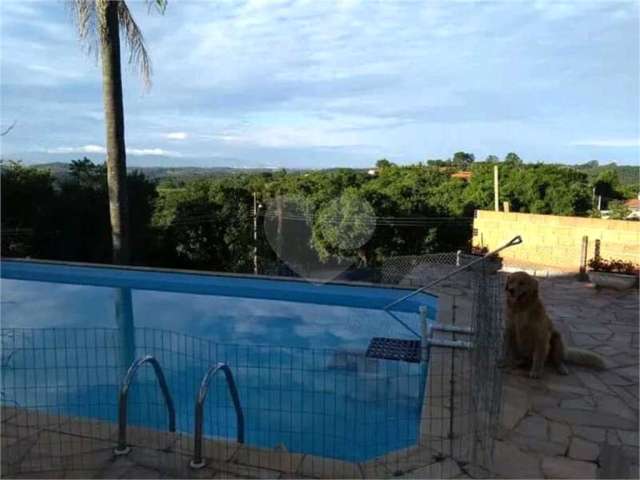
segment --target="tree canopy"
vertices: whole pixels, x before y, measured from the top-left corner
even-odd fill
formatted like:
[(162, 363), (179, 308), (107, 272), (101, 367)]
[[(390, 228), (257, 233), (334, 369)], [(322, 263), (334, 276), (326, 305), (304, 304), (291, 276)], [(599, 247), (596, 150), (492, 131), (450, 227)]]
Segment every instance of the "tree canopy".
[[(319, 258), (340, 257), (356, 258), (361, 266), (376, 266), (390, 256), (470, 249), (474, 209), (493, 209), (493, 162), (473, 162), (468, 165), (472, 175), (467, 180), (451, 176), (457, 170), (451, 163), (403, 166), (385, 160), (378, 162), (376, 175), (369, 175), (366, 170), (340, 169), (301, 172), (269, 171), (197, 177), (157, 183), (138, 171), (130, 171), (126, 179), (131, 211), (133, 263), (145, 265), (241, 272), (253, 271), (253, 193), (265, 207), (280, 197), (292, 199), (300, 206), (298, 214), (282, 215), (280, 230), (300, 233), (298, 245), (285, 245), (289, 249), (313, 249)], [(2, 166), (2, 246), (4, 255), (98, 262), (109, 262), (111, 252), (105, 166), (84, 158), (71, 162), (65, 175), (55, 178), (47, 171), (13, 162), (4, 162)], [(587, 216), (593, 211), (593, 189), (620, 198), (622, 186), (615, 172), (607, 170), (592, 179), (582, 170), (565, 166), (516, 162), (500, 162), (500, 201), (509, 201), (511, 211), (546, 214)], [(258, 248), (261, 271), (267, 272), (278, 266), (278, 259), (265, 233), (267, 208), (263, 208), (258, 218)]]

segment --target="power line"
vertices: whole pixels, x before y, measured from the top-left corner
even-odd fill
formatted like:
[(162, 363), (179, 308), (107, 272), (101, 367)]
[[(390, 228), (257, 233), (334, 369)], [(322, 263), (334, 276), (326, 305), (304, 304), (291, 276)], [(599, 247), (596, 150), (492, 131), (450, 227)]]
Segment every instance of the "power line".
[[(416, 227), (420, 227), (437, 226), (446, 224), (469, 225), (473, 223), (473, 218), (469, 217), (396, 217), (366, 217), (354, 219), (342, 219), (338, 217), (331, 218), (323, 217), (323, 222), (338, 225), (358, 225), (381, 226)], [(172, 221), (162, 226), (171, 227), (199, 224), (214, 223), (220, 220), (216, 213), (186, 217), (183, 217), (176, 221)], [(308, 224), (313, 224), (320, 217), (316, 216), (290, 215), (262, 214), (263, 219), (304, 222)], [(253, 215), (248, 213), (234, 217), (238, 220), (253, 220)]]

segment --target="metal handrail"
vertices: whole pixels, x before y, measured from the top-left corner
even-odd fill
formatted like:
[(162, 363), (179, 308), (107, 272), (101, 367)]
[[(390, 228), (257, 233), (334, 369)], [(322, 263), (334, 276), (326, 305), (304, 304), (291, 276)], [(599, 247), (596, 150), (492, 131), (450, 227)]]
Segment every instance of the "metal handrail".
[(383, 307), (383, 310), (387, 311), (392, 307), (404, 301), (441, 282), (442, 281), (447, 279), (458, 273), (467, 269), (477, 263), (481, 262), (505, 249), (515, 245), (521, 244), (522, 240), (521, 236), (516, 236), (507, 243), (477, 259), (461, 267), (456, 269), (424, 286), (423, 286), (400, 298), (390, 303)]
[(237, 422), (237, 443), (244, 444), (244, 417), (236, 385), (231, 370), (227, 364), (219, 363), (210, 367), (204, 376), (196, 399), (195, 408), (194, 456), (190, 463), (191, 468), (198, 469), (204, 467), (205, 463), (202, 457), (202, 444), (203, 430), (204, 408), (204, 402), (206, 398), (210, 381), (213, 376), (220, 371), (224, 372), (225, 377), (235, 410)]
[(139, 367), (146, 363), (151, 364), (158, 380), (160, 388), (164, 397), (167, 407), (169, 415), (169, 432), (176, 432), (176, 419), (175, 408), (163, 373), (159, 363), (152, 355), (146, 355), (133, 362), (129, 368), (122, 382), (119, 394), (118, 421), (119, 430), (118, 435), (118, 445), (114, 450), (115, 455), (125, 455), (129, 453), (131, 449), (127, 444), (126, 438), (127, 430), (127, 403), (129, 387), (132, 380)]

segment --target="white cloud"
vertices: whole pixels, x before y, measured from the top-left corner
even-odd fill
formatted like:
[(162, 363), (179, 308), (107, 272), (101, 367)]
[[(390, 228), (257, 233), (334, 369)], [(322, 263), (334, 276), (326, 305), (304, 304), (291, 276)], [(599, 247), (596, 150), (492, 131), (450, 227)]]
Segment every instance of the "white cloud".
[(361, 144), (361, 140), (357, 134), (349, 131), (339, 132), (332, 131), (329, 125), (321, 125), (310, 127), (287, 126), (282, 125), (278, 126), (253, 126), (247, 129), (241, 129), (237, 131), (229, 131), (213, 135), (209, 137), (227, 144), (233, 144), (272, 148), (332, 147), (357, 146)]
[[(90, 144), (88, 145), (73, 147), (58, 147), (44, 150), (46, 153), (53, 154), (106, 154), (106, 148), (102, 146)], [(160, 148), (127, 148), (126, 150), (128, 155), (135, 156), (166, 156), (181, 157), (182, 155), (178, 152), (167, 150)]]
[(105, 154), (106, 150), (103, 146), (95, 145), (89, 144), (91, 145), (87, 145), (76, 147), (58, 147), (50, 149), (45, 150), (46, 153), (57, 154), (86, 153), (92, 153)]
[(631, 138), (632, 139), (597, 139), (577, 141), (571, 143), (570, 146), (604, 147), (619, 148), (627, 148), (640, 147), (640, 138), (635, 139)]
[(189, 135), (185, 132), (171, 132), (165, 135), (167, 139), (176, 140), (185, 140)]
[(159, 148), (140, 148), (142, 149), (134, 148), (127, 148), (127, 154), (134, 156), (171, 156), (178, 157), (183, 156), (178, 152), (172, 151)]
[[(529, 158), (583, 162), (593, 157), (592, 149), (573, 146), (617, 147), (615, 161), (636, 161), (634, 149), (638, 115), (638, 2), (588, 0), (377, 2), (364, 1), (250, 0), (239, 2), (217, 2), (215, 8), (198, 1), (171, 3), (166, 15), (149, 15), (143, 1), (129, 4), (144, 33), (154, 66), (153, 89), (143, 95), (135, 70), (128, 68), (123, 76), (128, 138), (133, 161), (175, 163), (175, 156), (206, 165), (214, 154), (255, 165), (262, 162), (304, 162), (309, 166), (348, 164), (386, 156), (400, 162), (447, 156), (460, 149), (475, 149), (478, 156), (509, 149)], [(2, 93), (4, 118), (16, 119), (20, 127), (2, 139), (3, 154), (38, 153), (51, 145), (51, 153), (104, 156), (104, 147), (85, 145), (103, 139), (102, 87), (99, 64), (81, 48), (67, 11), (55, 2), (0, 2)], [(511, 125), (508, 149), (499, 129)], [(335, 149), (328, 156), (322, 147)]]

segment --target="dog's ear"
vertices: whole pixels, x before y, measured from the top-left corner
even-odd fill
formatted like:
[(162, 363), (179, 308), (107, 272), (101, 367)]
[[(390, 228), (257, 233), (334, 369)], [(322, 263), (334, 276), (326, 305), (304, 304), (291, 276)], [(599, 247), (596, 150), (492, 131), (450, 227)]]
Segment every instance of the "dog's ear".
[(530, 286), (530, 295), (534, 298), (538, 296), (539, 285), (537, 279), (534, 279), (536, 278), (530, 276), (529, 278)]

